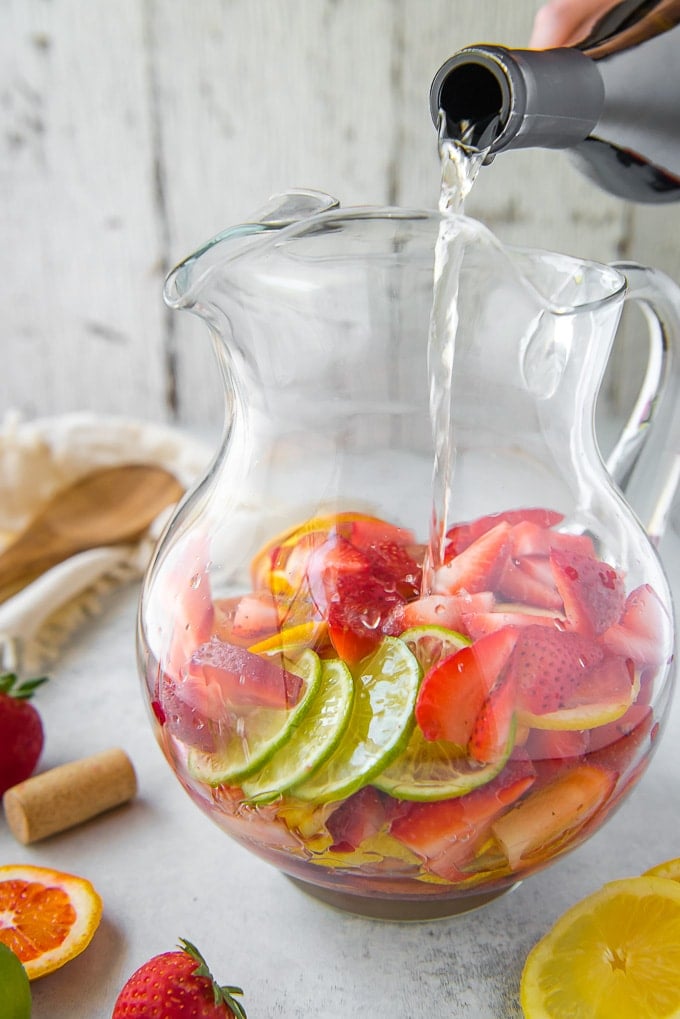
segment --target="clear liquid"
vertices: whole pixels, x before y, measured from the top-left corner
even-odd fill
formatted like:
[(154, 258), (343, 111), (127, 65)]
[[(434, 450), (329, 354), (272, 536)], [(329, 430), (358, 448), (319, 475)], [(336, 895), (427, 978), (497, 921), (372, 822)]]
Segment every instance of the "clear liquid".
[(465, 202), (490, 148), (479, 149), (443, 135), (444, 117), (440, 119), (439, 144), (441, 175), (439, 207), (442, 218), (435, 249), (432, 305), (428, 341), (428, 374), (430, 382), (430, 413), (433, 431), (434, 461), (429, 551), (423, 573), (424, 593), (431, 591), (435, 570), (442, 564), (455, 459), (455, 443), (453, 434), (451, 396), (456, 333), (458, 325), (458, 286), (465, 241), (465, 231), (461, 229), (460, 217), (463, 213)]

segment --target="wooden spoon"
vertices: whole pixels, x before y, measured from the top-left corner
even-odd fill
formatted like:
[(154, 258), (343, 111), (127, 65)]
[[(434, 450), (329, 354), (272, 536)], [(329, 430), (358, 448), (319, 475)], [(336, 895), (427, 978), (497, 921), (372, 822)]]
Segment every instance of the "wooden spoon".
[(161, 510), (178, 499), (183, 493), (183, 487), (171, 473), (161, 467), (145, 464), (126, 464), (96, 470), (82, 477), (58, 492), (9, 547), (0, 556), (0, 602), (4, 601), (48, 569), (77, 553), (88, 549), (133, 541), (140, 537)]

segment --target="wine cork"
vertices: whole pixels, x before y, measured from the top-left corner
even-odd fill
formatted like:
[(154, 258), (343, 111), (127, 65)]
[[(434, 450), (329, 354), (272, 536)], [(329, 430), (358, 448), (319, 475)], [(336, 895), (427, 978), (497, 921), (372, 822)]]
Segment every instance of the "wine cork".
[(136, 774), (129, 758), (122, 749), (113, 748), (85, 758), (59, 766), (34, 776), (7, 790), (3, 798), (4, 811), (11, 831), (18, 841), (26, 845), (80, 824), (133, 798), (137, 790)]

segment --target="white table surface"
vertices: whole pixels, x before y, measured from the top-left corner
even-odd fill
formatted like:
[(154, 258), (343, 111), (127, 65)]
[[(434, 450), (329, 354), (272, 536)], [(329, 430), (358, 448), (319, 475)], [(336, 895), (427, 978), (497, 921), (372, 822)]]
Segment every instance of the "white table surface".
[(140, 788), (137, 800), (87, 824), (30, 847), (20, 846), (0, 819), (0, 862), (42, 864), (90, 878), (104, 900), (103, 920), (88, 950), (65, 967), (33, 984), (33, 1019), (109, 1019), (118, 991), (130, 974), (150, 956), (173, 948), (181, 936), (199, 945), (220, 982), (243, 986), (249, 1019), (308, 1017), (342, 1019), (351, 1014), (377, 1019), (493, 1019), (519, 1018), (518, 987), (523, 961), (531, 946), (566, 908), (607, 881), (635, 874), (664, 859), (680, 855), (680, 707), (677, 696), (665, 735), (642, 781), (609, 823), (583, 847), (480, 911), (453, 919), (411, 924), (376, 921), (340, 913), (302, 893), (280, 873), (235, 844), (198, 811), (173, 776), (153, 738), (136, 673), (134, 637), (137, 586), (110, 594), (102, 613), (88, 622), (67, 646), (36, 699), (48, 734), (40, 770), (115, 745), (124, 747), (136, 765)]

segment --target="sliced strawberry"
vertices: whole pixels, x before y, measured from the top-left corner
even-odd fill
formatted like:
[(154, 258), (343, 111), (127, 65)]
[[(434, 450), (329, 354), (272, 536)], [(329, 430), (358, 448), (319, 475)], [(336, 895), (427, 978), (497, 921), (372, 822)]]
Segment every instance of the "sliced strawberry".
[(357, 514), (353, 520), (344, 520), (341, 515), (335, 526), (337, 533), (347, 539), (357, 548), (364, 550), (386, 543), (390, 543), (406, 547), (415, 544), (415, 535), (410, 529), (403, 528), (376, 517), (364, 516)]
[(435, 582), (435, 592), (454, 594), (461, 592), (474, 593), (493, 590), (506, 559), (509, 545), (508, 539), (511, 528), (509, 523), (502, 521), (479, 537), (465, 548), (461, 553), (450, 558), (436, 571)]
[(604, 659), (604, 652), (599, 644), (580, 634), (539, 625), (530, 625), (517, 631), (519, 635), (508, 668), (509, 673), (514, 676), (517, 684), (517, 709), (532, 715), (548, 714), (566, 706), (574, 688), (582, 681), (583, 676)]
[(403, 812), (391, 824), (390, 833), (397, 839), (430, 864), (430, 869), (450, 879), (462, 876), (459, 871), (473, 856), (479, 843), (485, 838), (491, 823), (529, 789), (534, 780), (534, 771), (529, 762), (509, 762), (498, 776), (486, 785), (458, 798), (426, 803), (409, 803)]
[(337, 577), (335, 590), (331, 596), (328, 611), (329, 636), (339, 656), (349, 664), (354, 664), (375, 649), (385, 633), (390, 627), (395, 608), (403, 604), (404, 598), (393, 588), (389, 591), (383, 582), (367, 572)]
[(549, 528), (561, 522), (563, 516), (555, 511), (539, 508), (529, 508), (525, 509), (508, 510), (481, 517), (473, 521), (456, 525), (447, 531), (447, 548), (446, 559), (459, 554), (475, 540), (496, 526), (499, 522), (505, 522), (513, 526), (523, 522), (528, 522), (541, 529)]
[(358, 847), (366, 839), (380, 832), (395, 816), (397, 806), (396, 801), (381, 793), (372, 786), (365, 786), (342, 803), (329, 817), (326, 826), (333, 840), (332, 849), (336, 851), (349, 851)]
[(494, 595), (490, 592), (486, 591), (473, 594), (462, 593), (455, 595), (428, 595), (409, 602), (398, 608), (395, 613), (395, 623), (398, 634), (407, 629), (418, 626), (440, 626), (453, 631), (464, 632), (464, 620), (467, 613), (489, 612), (494, 604)]
[(671, 629), (669, 616), (660, 599), (651, 586), (646, 584), (633, 590), (628, 596), (620, 621), (609, 627), (602, 635), (602, 641), (607, 648), (614, 653), (630, 659), (642, 666), (657, 667), (668, 660), (671, 653)]
[(550, 573), (549, 562), (545, 560), (537, 560), (530, 557), (514, 560), (508, 557), (498, 577), (497, 590), (503, 599), (550, 611), (561, 612), (563, 605), (562, 600), (551, 574), (548, 581), (541, 567), (541, 562), (545, 562)]
[(467, 612), (463, 614), (462, 623), (463, 631), (475, 640), (490, 633), (509, 626), (518, 627), (537, 625), (555, 628), (560, 625), (560, 616), (546, 615), (539, 612), (531, 611), (525, 606), (518, 606), (500, 607), (492, 611)]
[(559, 551), (553, 551), (550, 557), (557, 588), (562, 598), (569, 627), (580, 632), (591, 635), (601, 634), (619, 619), (624, 608), (625, 594), (623, 577), (609, 564), (578, 553)]
[(424, 547), (422, 548), (420, 561), (416, 560), (408, 549), (403, 546), (391, 541), (382, 541), (371, 545), (363, 551), (369, 560), (371, 572), (378, 580), (382, 581), (386, 589), (393, 588), (406, 600), (415, 598), (420, 594), (422, 581), (422, 556), (424, 556)]
[(587, 534), (577, 535), (549, 529), (530, 520), (526, 520), (514, 525), (510, 537), (511, 555), (515, 557), (528, 556), (548, 557), (551, 551), (575, 552), (595, 558), (595, 549), (591, 538)]
[(362, 577), (370, 573), (370, 561), (364, 553), (345, 539), (332, 534), (310, 554), (306, 569), (306, 581), (312, 601), (321, 617), (325, 616), (332, 601), (336, 599), (339, 582), (353, 576)]
[(230, 705), (256, 705), (262, 707), (286, 709), (296, 704), (302, 690), (302, 678), (284, 669), (278, 657), (263, 657), (238, 646), (229, 644), (216, 637), (212, 638), (195, 650), (185, 668), (183, 681), (176, 688), (179, 697), (208, 718), (223, 718)]
[(487, 696), (475, 721), (467, 747), (469, 757), (481, 764), (487, 764), (501, 761), (508, 755), (516, 723), (516, 678), (505, 671)]
[(489, 635), (443, 659), (428, 672), (421, 685), (415, 708), (416, 720), (427, 740), (446, 740), (465, 747), (471, 737), (475, 722), (486, 699), (503, 672), (517, 640), (518, 631), (507, 628)]

